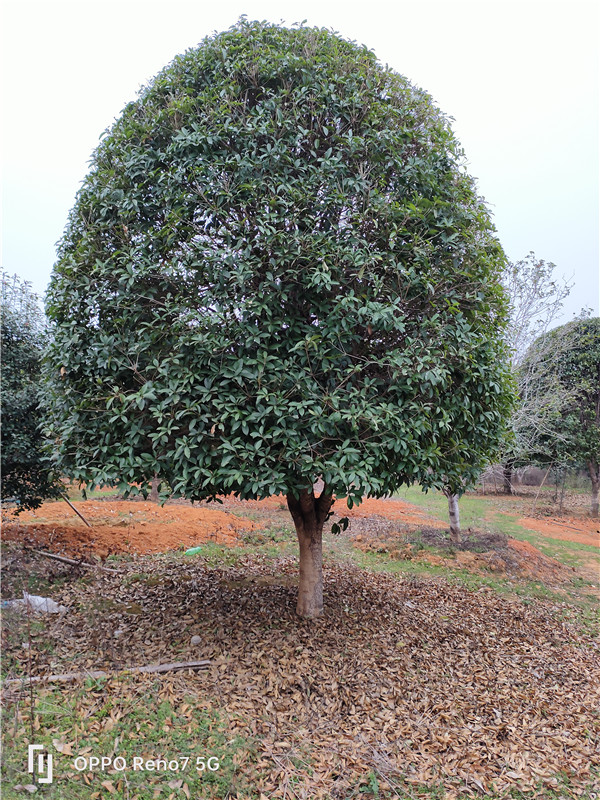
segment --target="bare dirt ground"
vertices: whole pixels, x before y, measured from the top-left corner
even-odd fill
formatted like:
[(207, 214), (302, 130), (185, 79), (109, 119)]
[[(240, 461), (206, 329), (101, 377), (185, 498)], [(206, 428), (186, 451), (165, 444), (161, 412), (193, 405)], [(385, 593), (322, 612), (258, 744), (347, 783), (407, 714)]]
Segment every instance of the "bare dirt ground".
[[(183, 500), (176, 500), (164, 506), (140, 500), (123, 501), (116, 495), (108, 494), (74, 504), (90, 524), (88, 528), (65, 502), (46, 503), (38, 510), (17, 515), (4, 511), (2, 536), (5, 541), (18, 542), (28, 548), (45, 550), (90, 561), (121, 553), (140, 555), (186, 549), (209, 542), (234, 547), (251, 533), (258, 543), (265, 542), (260, 531), (270, 525), (290, 528), (291, 523), (285, 497), (276, 496), (260, 501), (241, 501), (231, 496), (222, 498), (222, 504), (192, 504)], [(390, 559), (409, 561), (481, 575), (495, 575), (520, 580), (538, 580), (563, 592), (579, 576), (593, 586), (600, 582), (597, 561), (592, 558), (575, 568), (544, 554), (530, 542), (470, 529), (464, 532), (461, 546), (451, 546), (447, 532), (447, 521), (436, 517), (408, 502), (397, 499), (367, 499), (359, 506), (348, 510), (343, 500), (337, 503), (337, 515), (346, 515), (351, 522), (345, 536), (352, 546), (367, 553), (387, 554)], [(583, 516), (555, 518), (541, 517), (520, 517), (519, 524), (546, 537), (600, 547), (599, 522)], [(528, 507), (518, 498), (500, 500), (499, 512), (520, 513)]]
[(600, 520), (566, 516), (558, 518), (545, 518), (523, 517), (518, 520), (519, 524), (529, 529), (534, 530), (550, 538), (590, 545), (600, 548)]
[(19, 541), (32, 547), (45, 548), (69, 556), (85, 556), (96, 555), (102, 558), (115, 553), (155, 553), (191, 547), (210, 541), (220, 544), (233, 545), (238, 539), (239, 534), (256, 528), (258, 524), (216, 508), (200, 508), (187, 505), (166, 505), (162, 507), (155, 503), (125, 501), (113, 498), (75, 502), (75, 506), (90, 524), (89, 529), (65, 502), (45, 503), (39, 510), (18, 515), (6, 512), (3, 516), (3, 540), (8, 541)]

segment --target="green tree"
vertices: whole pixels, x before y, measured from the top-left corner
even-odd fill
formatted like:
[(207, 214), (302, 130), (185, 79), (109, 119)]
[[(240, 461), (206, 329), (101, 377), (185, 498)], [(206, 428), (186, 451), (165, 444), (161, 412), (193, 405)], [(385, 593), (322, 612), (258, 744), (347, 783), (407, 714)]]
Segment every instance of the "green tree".
[(594, 518), (599, 514), (600, 466), (600, 318), (581, 317), (565, 325), (554, 329), (534, 342), (527, 357), (537, 363), (537, 379), (544, 385), (559, 388), (564, 400), (551, 419), (552, 426), (541, 438), (538, 459), (563, 467), (570, 465), (586, 467), (591, 481), (591, 513)]
[[(540, 459), (540, 449), (549, 432), (556, 433), (553, 421), (557, 412), (567, 400), (567, 391), (564, 386), (545, 379), (549, 360), (558, 358), (557, 342), (541, 338), (553, 325), (571, 288), (567, 280), (554, 277), (555, 265), (538, 258), (532, 251), (524, 259), (507, 264), (501, 279), (509, 297), (510, 317), (506, 332), (506, 339), (518, 393), (518, 400), (511, 415), (506, 439), (501, 452), (503, 471), (504, 491), (509, 494), (513, 492), (512, 477), (514, 468)], [(548, 342), (549, 352), (542, 352), (542, 342)], [(531, 347), (534, 341), (538, 342), (536, 349)]]
[[(336, 496), (358, 504), (364, 495), (382, 496), (416, 480), (429, 487), (470, 481), (497, 445), (511, 397), (502, 340), (507, 305), (499, 280), (504, 260), (485, 207), (463, 167), (463, 156), (446, 120), (425, 93), (379, 63), (371, 52), (326, 31), (304, 27), (292, 29), (243, 21), (172, 61), (141, 93), (102, 139), (70, 216), (49, 290), (48, 312), (56, 329), (47, 364), (58, 463), (73, 478), (92, 484), (141, 484), (145, 493), (155, 473), (161, 480), (161, 493), (201, 500), (232, 492), (244, 499), (285, 493), (300, 543), (299, 615), (313, 617), (322, 610), (322, 530)], [(312, 486), (321, 477), (325, 487), (317, 497)]]
[(0, 303), (0, 319), (2, 366), (1, 418), (2, 444), (1, 454), (2, 502), (16, 502), (17, 511), (38, 508), (45, 498), (59, 498), (64, 488), (51, 471), (49, 463), (43, 452), (41, 425), (43, 417), (40, 408), (40, 378), (41, 358), (46, 336), (46, 325), (39, 299), (32, 291), (29, 283), (21, 281), (18, 277), (2, 273)]

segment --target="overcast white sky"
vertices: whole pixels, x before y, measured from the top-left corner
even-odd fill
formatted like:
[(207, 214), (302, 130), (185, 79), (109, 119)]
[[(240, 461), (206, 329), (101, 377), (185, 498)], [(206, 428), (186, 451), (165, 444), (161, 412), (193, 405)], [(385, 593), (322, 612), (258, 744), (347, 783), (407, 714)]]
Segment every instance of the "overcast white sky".
[(308, 24), (330, 28), (373, 49), (380, 59), (429, 92), (442, 110), (456, 120), (453, 126), (466, 151), (471, 172), (492, 209), (501, 242), (510, 260), (521, 259), (531, 250), (575, 282), (561, 321), (567, 321), (585, 305), (599, 315), (600, 285), (598, 250), (599, 30), (598, 4), (589, 0), (410, 0), (342, 2), (323, 0), (221, 0), (217, 2), (178, 0), (80, 0), (74, 1), (4, 0), (2, 27), (3, 91), (3, 269), (33, 283), (35, 291), (45, 292), (55, 257), (55, 243), (60, 237), (89, 158), (101, 134), (142, 86), (177, 54), (199, 43), (204, 36), (233, 25), (240, 15), (289, 24), (306, 20)]

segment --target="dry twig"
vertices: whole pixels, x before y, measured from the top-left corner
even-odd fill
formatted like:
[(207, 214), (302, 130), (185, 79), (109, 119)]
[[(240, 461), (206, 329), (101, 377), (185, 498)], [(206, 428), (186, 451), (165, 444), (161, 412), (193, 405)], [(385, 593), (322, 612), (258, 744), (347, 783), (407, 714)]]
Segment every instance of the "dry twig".
[[(4, 685), (8, 686), (19, 684), (25, 686), (41, 682), (68, 682), (84, 678), (107, 678), (114, 677), (117, 673), (100, 670), (82, 671), (52, 675), (17, 678), (6, 680)], [(211, 660), (179, 662), (165, 664), (131, 667), (121, 671), (121, 673), (150, 673), (157, 674), (188, 669), (196, 670), (201, 669), (207, 669), (211, 664)]]
[(63, 556), (39, 550), (31, 550), (35, 553), (43, 556), (47, 558), (53, 559), (70, 565), (93, 569), (94, 567), (104, 571), (114, 573), (119, 573), (119, 570), (102, 566)]

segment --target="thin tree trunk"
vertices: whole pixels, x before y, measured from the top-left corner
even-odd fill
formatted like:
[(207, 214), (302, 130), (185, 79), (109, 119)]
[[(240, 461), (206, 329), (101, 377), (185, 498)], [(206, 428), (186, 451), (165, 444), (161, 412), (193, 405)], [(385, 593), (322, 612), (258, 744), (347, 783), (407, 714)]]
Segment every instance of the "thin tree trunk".
[(559, 513), (562, 514), (563, 510), (564, 499), (566, 482), (566, 467), (563, 471), (563, 475), (562, 479), (560, 499), (559, 508)]
[(600, 472), (599, 465), (590, 460), (588, 467), (592, 485), (591, 500), (591, 516), (594, 518), (598, 518), (599, 514), (599, 500), (600, 478)]
[(553, 499), (553, 503), (556, 503), (558, 500), (558, 494), (560, 475), (560, 471), (558, 467), (555, 471), (555, 485)]
[(458, 505), (459, 496), (449, 491), (444, 490), (444, 493), (448, 500), (448, 504), (450, 523), (450, 538), (453, 544), (460, 544), (461, 538), (460, 518), (459, 503)]
[(324, 489), (319, 497), (315, 497), (313, 490), (306, 489), (301, 491), (299, 497), (295, 499), (289, 492), (287, 498), (288, 507), (294, 521), (299, 544), (300, 568), (297, 606), (296, 610), (299, 616), (309, 619), (319, 616), (323, 611), (322, 535), (323, 526), (333, 502), (333, 497)]
[(534, 514), (539, 496), (547, 478), (551, 468), (551, 465), (547, 469), (543, 479), (539, 487), (535, 497), (531, 513)]
[(514, 492), (512, 483), (513, 463), (511, 462), (506, 462), (503, 466), (503, 489), (505, 494), (513, 494)]
[(155, 474), (152, 480), (151, 485), (152, 486), (150, 496), (150, 501), (157, 503), (159, 502), (159, 496), (158, 489), (159, 479), (157, 474)]

